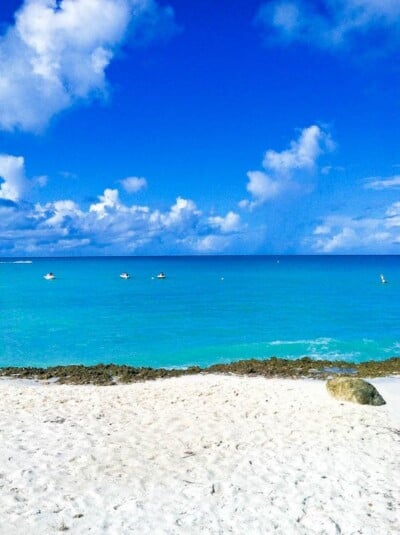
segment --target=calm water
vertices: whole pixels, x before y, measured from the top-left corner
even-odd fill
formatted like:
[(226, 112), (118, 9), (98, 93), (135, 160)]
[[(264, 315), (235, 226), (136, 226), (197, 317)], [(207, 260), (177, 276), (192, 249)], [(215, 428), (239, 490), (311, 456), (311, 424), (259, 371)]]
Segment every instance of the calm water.
[[(277, 356), (293, 358), (307, 355), (317, 359), (325, 357), (360, 361), (372, 359), (379, 360), (400, 354), (400, 259), (396, 256), (362, 257), (167, 257), (133, 258), (32, 259), (32, 263), (17, 263), (5, 258), (0, 266), (0, 366), (46, 365), (109, 362), (153, 366), (172, 366), (203, 365), (245, 358)], [(51, 270), (58, 276), (55, 281), (45, 281), (42, 275)], [(129, 271), (133, 277), (126, 281), (118, 278), (121, 271)], [(168, 275), (166, 281), (151, 278), (162, 270)], [(379, 273), (384, 273), (389, 284), (380, 284)]]

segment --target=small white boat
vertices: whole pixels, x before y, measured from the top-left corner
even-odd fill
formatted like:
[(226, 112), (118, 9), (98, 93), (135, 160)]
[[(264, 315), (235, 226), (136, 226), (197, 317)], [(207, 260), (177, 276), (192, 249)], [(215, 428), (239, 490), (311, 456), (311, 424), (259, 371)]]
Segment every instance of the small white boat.
[(165, 279), (166, 277), (166, 275), (162, 272), (161, 272), (155, 277), (158, 279)]
[(48, 273), (43, 276), (45, 280), (51, 280), (55, 279), (55, 275), (51, 272)]
[(125, 279), (125, 280), (130, 278), (130, 277), (129, 273), (125, 272), (124, 272), (120, 274), (120, 278)]
[(380, 275), (381, 282), (382, 284), (386, 284), (387, 282), (387, 280), (385, 278), (383, 274)]

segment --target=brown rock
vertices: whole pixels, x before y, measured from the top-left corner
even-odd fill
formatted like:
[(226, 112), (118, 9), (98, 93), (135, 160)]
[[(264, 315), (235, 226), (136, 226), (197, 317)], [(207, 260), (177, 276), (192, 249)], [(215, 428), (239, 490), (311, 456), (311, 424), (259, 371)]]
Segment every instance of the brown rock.
[(386, 404), (385, 401), (374, 386), (363, 379), (351, 377), (335, 377), (327, 382), (326, 386), (331, 395), (337, 399), (352, 402), (377, 406)]

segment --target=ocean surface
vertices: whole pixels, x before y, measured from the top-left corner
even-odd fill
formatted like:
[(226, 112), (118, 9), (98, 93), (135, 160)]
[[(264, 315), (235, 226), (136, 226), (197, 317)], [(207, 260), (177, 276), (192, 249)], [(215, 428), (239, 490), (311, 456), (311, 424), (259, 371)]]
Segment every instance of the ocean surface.
[[(26, 259), (2, 259), (0, 265), (0, 366), (46, 366), (62, 364), (79, 364), (114, 363), (138, 366), (167, 367), (202, 366), (241, 359), (277, 357), (295, 358), (305, 356), (356, 361), (379, 360), (400, 355), (400, 257), (396, 256), (275, 256), (219, 257), (56, 258)], [(44, 281), (43, 274), (54, 271), (56, 280)], [(118, 276), (124, 270), (131, 274), (130, 280), (123, 280)], [(167, 275), (166, 280), (159, 280), (154, 276), (162, 270)], [(383, 285), (379, 279), (382, 272), (389, 283)]]

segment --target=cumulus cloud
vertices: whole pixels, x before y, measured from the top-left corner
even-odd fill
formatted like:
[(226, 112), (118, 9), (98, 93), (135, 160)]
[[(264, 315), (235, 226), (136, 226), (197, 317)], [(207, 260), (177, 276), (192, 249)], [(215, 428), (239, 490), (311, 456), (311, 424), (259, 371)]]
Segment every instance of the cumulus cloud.
[(35, 211), (37, 215), (45, 216), (43, 219), (43, 225), (50, 227), (55, 227), (64, 225), (68, 221), (74, 221), (80, 218), (84, 215), (75, 202), (71, 200), (60, 200), (53, 202), (47, 203), (43, 206), (38, 203), (35, 207)]
[(45, 203), (38, 202), (34, 204), (29, 201), (32, 181), (26, 178), (24, 158), (7, 155), (0, 155), (0, 175), (4, 177), (0, 192), (0, 255), (28, 254), (32, 255), (67, 254), (130, 254), (134, 252), (151, 254), (224, 252), (228, 248), (234, 248), (241, 236), (242, 227), (239, 215), (229, 210), (225, 215), (211, 214), (200, 210), (193, 200), (178, 196), (169, 207), (160, 208), (134, 204), (127, 204), (121, 200), (119, 190), (115, 188), (106, 188), (95, 201), (83, 206), (70, 199), (59, 199)]
[(223, 233), (229, 233), (238, 231), (242, 228), (240, 215), (230, 210), (225, 216), (215, 216), (209, 217), (208, 221), (212, 227), (217, 228)]
[(24, 157), (4, 154), (0, 154), (0, 178), (3, 182), (0, 182), (0, 198), (12, 201), (18, 201), (27, 193), (31, 186), (25, 175), (24, 161)]
[(201, 212), (193, 201), (189, 199), (185, 199), (181, 197), (178, 197), (175, 203), (167, 214), (161, 216), (161, 220), (165, 226), (169, 227), (173, 226), (177, 226), (187, 222), (195, 220), (201, 216)]
[(289, 148), (280, 152), (273, 150), (266, 150), (262, 164), (266, 171), (251, 171), (247, 172), (248, 182), (246, 188), (252, 199), (245, 199), (239, 202), (239, 207), (252, 209), (263, 204), (268, 201), (277, 197), (295, 185), (294, 179), (296, 174), (312, 172), (316, 167), (318, 157), (334, 149), (334, 144), (328, 132), (316, 125), (312, 125), (301, 131), (298, 139), (290, 142)]
[(329, 253), (351, 249), (359, 246), (359, 234), (354, 229), (349, 226), (345, 226), (335, 233), (324, 239), (320, 239), (316, 241), (315, 246), (318, 252)]
[(283, 184), (277, 180), (274, 180), (264, 172), (260, 171), (250, 171), (247, 173), (248, 181), (246, 188), (253, 200), (244, 199), (238, 203), (241, 208), (249, 208), (251, 209), (264, 203), (278, 196), (284, 188)]
[(231, 244), (231, 240), (228, 236), (214, 235), (211, 234), (204, 237), (197, 238), (193, 240), (191, 246), (194, 251), (200, 253), (211, 253), (226, 250)]
[(367, 179), (365, 184), (365, 188), (370, 189), (379, 190), (383, 190), (395, 188), (400, 188), (400, 175), (396, 175), (389, 177), (385, 178), (381, 177), (375, 177)]
[(120, 181), (125, 191), (129, 193), (136, 193), (142, 189), (145, 189), (147, 186), (147, 182), (145, 178), (141, 177), (129, 177)]
[(305, 240), (305, 244), (311, 247), (311, 250), (320, 253), (367, 253), (372, 251), (379, 253), (397, 252), (400, 241), (400, 202), (395, 202), (385, 209), (383, 213), (375, 217), (356, 218), (344, 215), (333, 215), (325, 217), (321, 223), (317, 225), (312, 234)]
[(279, 173), (289, 173), (294, 170), (301, 169), (311, 170), (315, 167), (317, 158), (326, 150), (332, 150), (334, 146), (333, 142), (329, 134), (316, 125), (313, 125), (302, 130), (298, 140), (291, 141), (289, 149), (279, 152), (272, 150), (268, 150), (265, 154), (263, 164), (264, 168), (272, 170)]
[(164, 32), (174, 25), (172, 8), (159, 6), (154, 0), (26, 0), (15, 16), (15, 22), (0, 39), (0, 128), (7, 130), (19, 129), (27, 131), (36, 131), (42, 129), (54, 115), (79, 101), (104, 95), (107, 88), (106, 69), (117, 51), (130, 34), (133, 40), (149, 39), (157, 34), (157, 28)]
[(201, 215), (201, 211), (199, 211), (194, 201), (180, 197), (178, 197), (175, 202), (167, 212), (163, 212), (159, 210), (155, 210), (151, 215), (151, 222), (155, 225), (160, 225), (167, 228), (176, 228), (181, 226), (185, 227), (189, 224), (194, 225)]
[(336, 48), (354, 43), (363, 35), (370, 36), (371, 31), (381, 31), (386, 40), (397, 32), (400, 24), (400, 3), (396, 0), (279, 0), (263, 3), (258, 13), (256, 20), (269, 32), (274, 31), (277, 36), (286, 42), (301, 41), (325, 48)]
[(91, 205), (89, 209), (90, 212), (97, 212), (99, 219), (103, 218), (111, 211), (118, 210), (121, 206), (119, 199), (119, 191), (116, 189), (106, 188), (103, 194), (99, 196), (99, 202)]

